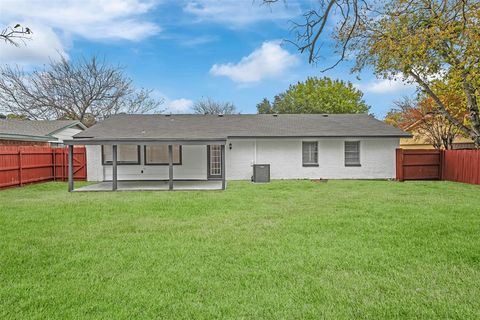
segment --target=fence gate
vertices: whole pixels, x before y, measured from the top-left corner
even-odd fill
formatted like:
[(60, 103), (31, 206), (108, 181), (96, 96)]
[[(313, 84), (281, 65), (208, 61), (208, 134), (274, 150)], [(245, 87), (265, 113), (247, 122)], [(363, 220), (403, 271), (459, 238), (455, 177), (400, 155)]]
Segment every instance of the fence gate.
[(429, 150), (401, 149), (396, 149), (396, 161), (397, 179), (401, 181), (408, 180), (440, 180), (442, 172), (442, 161), (441, 159), (442, 155), (440, 150)]
[(411, 180), (444, 180), (461, 182), (475, 184), (480, 184), (480, 150), (452, 150), (414, 149), (396, 149), (396, 176), (398, 181)]
[[(68, 181), (68, 148), (54, 148), (55, 152), (54, 163), (55, 180)], [(74, 180), (85, 180), (87, 176), (86, 173), (86, 151), (85, 147), (75, 147), (73, 156), (74, 176)]]

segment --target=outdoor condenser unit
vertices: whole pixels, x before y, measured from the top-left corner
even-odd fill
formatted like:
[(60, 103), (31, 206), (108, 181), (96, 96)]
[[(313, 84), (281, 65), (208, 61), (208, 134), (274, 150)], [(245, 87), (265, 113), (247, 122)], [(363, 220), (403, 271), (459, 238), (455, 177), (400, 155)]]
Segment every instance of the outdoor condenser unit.
[(253, 172), (252, 181), (255, 183), (263, 183), (270, 182), (270, 165), (268, 164), (254, 164), (253, 167)]

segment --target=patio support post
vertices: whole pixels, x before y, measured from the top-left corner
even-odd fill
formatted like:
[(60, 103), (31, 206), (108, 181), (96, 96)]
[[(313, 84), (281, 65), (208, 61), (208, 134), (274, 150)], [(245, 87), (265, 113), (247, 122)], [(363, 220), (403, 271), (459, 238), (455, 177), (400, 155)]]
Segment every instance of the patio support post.
[(112, 191), (116, 191), (117, 189), (117, 145), (112, 145)]
[(222, 144), (221, 147), (221, 165), (222, 183), (222, 190), (225, 190), (226, 188), (226, 181), (225, 164), (225, 145)]
[(69, 145), (68, 148), (68, 191), (71, 192), (74, 190), (74, 183), (73, 178), (74, 180), (73, 174), (74, 176), (73, 159), (73, 151), (74, 146), (73, 145)]
[(173, 147), (172, 145), (168, 145), (168, 150), (169, 168), (169, 190), (172, 191), (173, 189)]

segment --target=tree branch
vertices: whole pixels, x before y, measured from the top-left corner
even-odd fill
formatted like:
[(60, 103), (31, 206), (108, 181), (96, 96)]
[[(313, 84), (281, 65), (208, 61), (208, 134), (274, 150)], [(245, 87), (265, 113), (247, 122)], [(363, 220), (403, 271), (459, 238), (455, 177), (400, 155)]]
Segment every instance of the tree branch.
[(452, 116), (448, 111), (446, 107), (440, 99), (431, 89), (427, 83), (421, 79), (421, 77), (414, 72), (413, 71), (409, 71), (409, 75), (413, 77), (416, 81), (422, 88), (435, 102), (439, 108), (439, 112), (440, 112), (451, 122), (455, 125), (463, 132), (469, 136), (470, 132), (468, 128), (459, 121)]
[(11, 27), (7, 27), (0, 31), (0, 39), (4, 40), (6, 43), (17, 47), (20, 46), (20, 42), (21, 42), (25, 45), (26, 44), (26, 40), (31, 40), (31, 37), (27, 36), (33, 33), (30, 28), (26, 27), (25, 28), (20, 25), (21, 24), (16, 24), (13, 28)]

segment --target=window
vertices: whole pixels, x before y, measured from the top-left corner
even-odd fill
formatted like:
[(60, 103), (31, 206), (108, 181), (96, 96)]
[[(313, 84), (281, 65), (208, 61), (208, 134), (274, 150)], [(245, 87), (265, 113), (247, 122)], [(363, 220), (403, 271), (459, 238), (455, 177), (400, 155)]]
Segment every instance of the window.
[[(168, 145), (150, 145), (145, 147), (145, 165), (168, 165), (169, 163)], [(173, 145), (173, 165), (181, 165), (182, 161), (182, 149), (180, 145)]]
[(314, 141), (310, 142), (303, 142), (302, 145), (302, 156), (303, 166), (318, 166), (318, 143), (317, 141)]
[(345, 166), (360, 166), (360, 142), (358, 141), (345, 141)]
[(222, 159), (221, 154), (221, 146), (219, 145), (209, 145), (207, 153), (208, 153), (209, 161), (209, 175), (210, 177), (221, 176), (221, 168), (222, 162), (221, 164)]
[[(140, 146), (134, 145), (117, 145), (117, 164), (140, 164)], [(112, 145), (103, 145), (102, 148), (102, 157), (103, 161), (102, 161), (104, 165), (112, 165)]]

